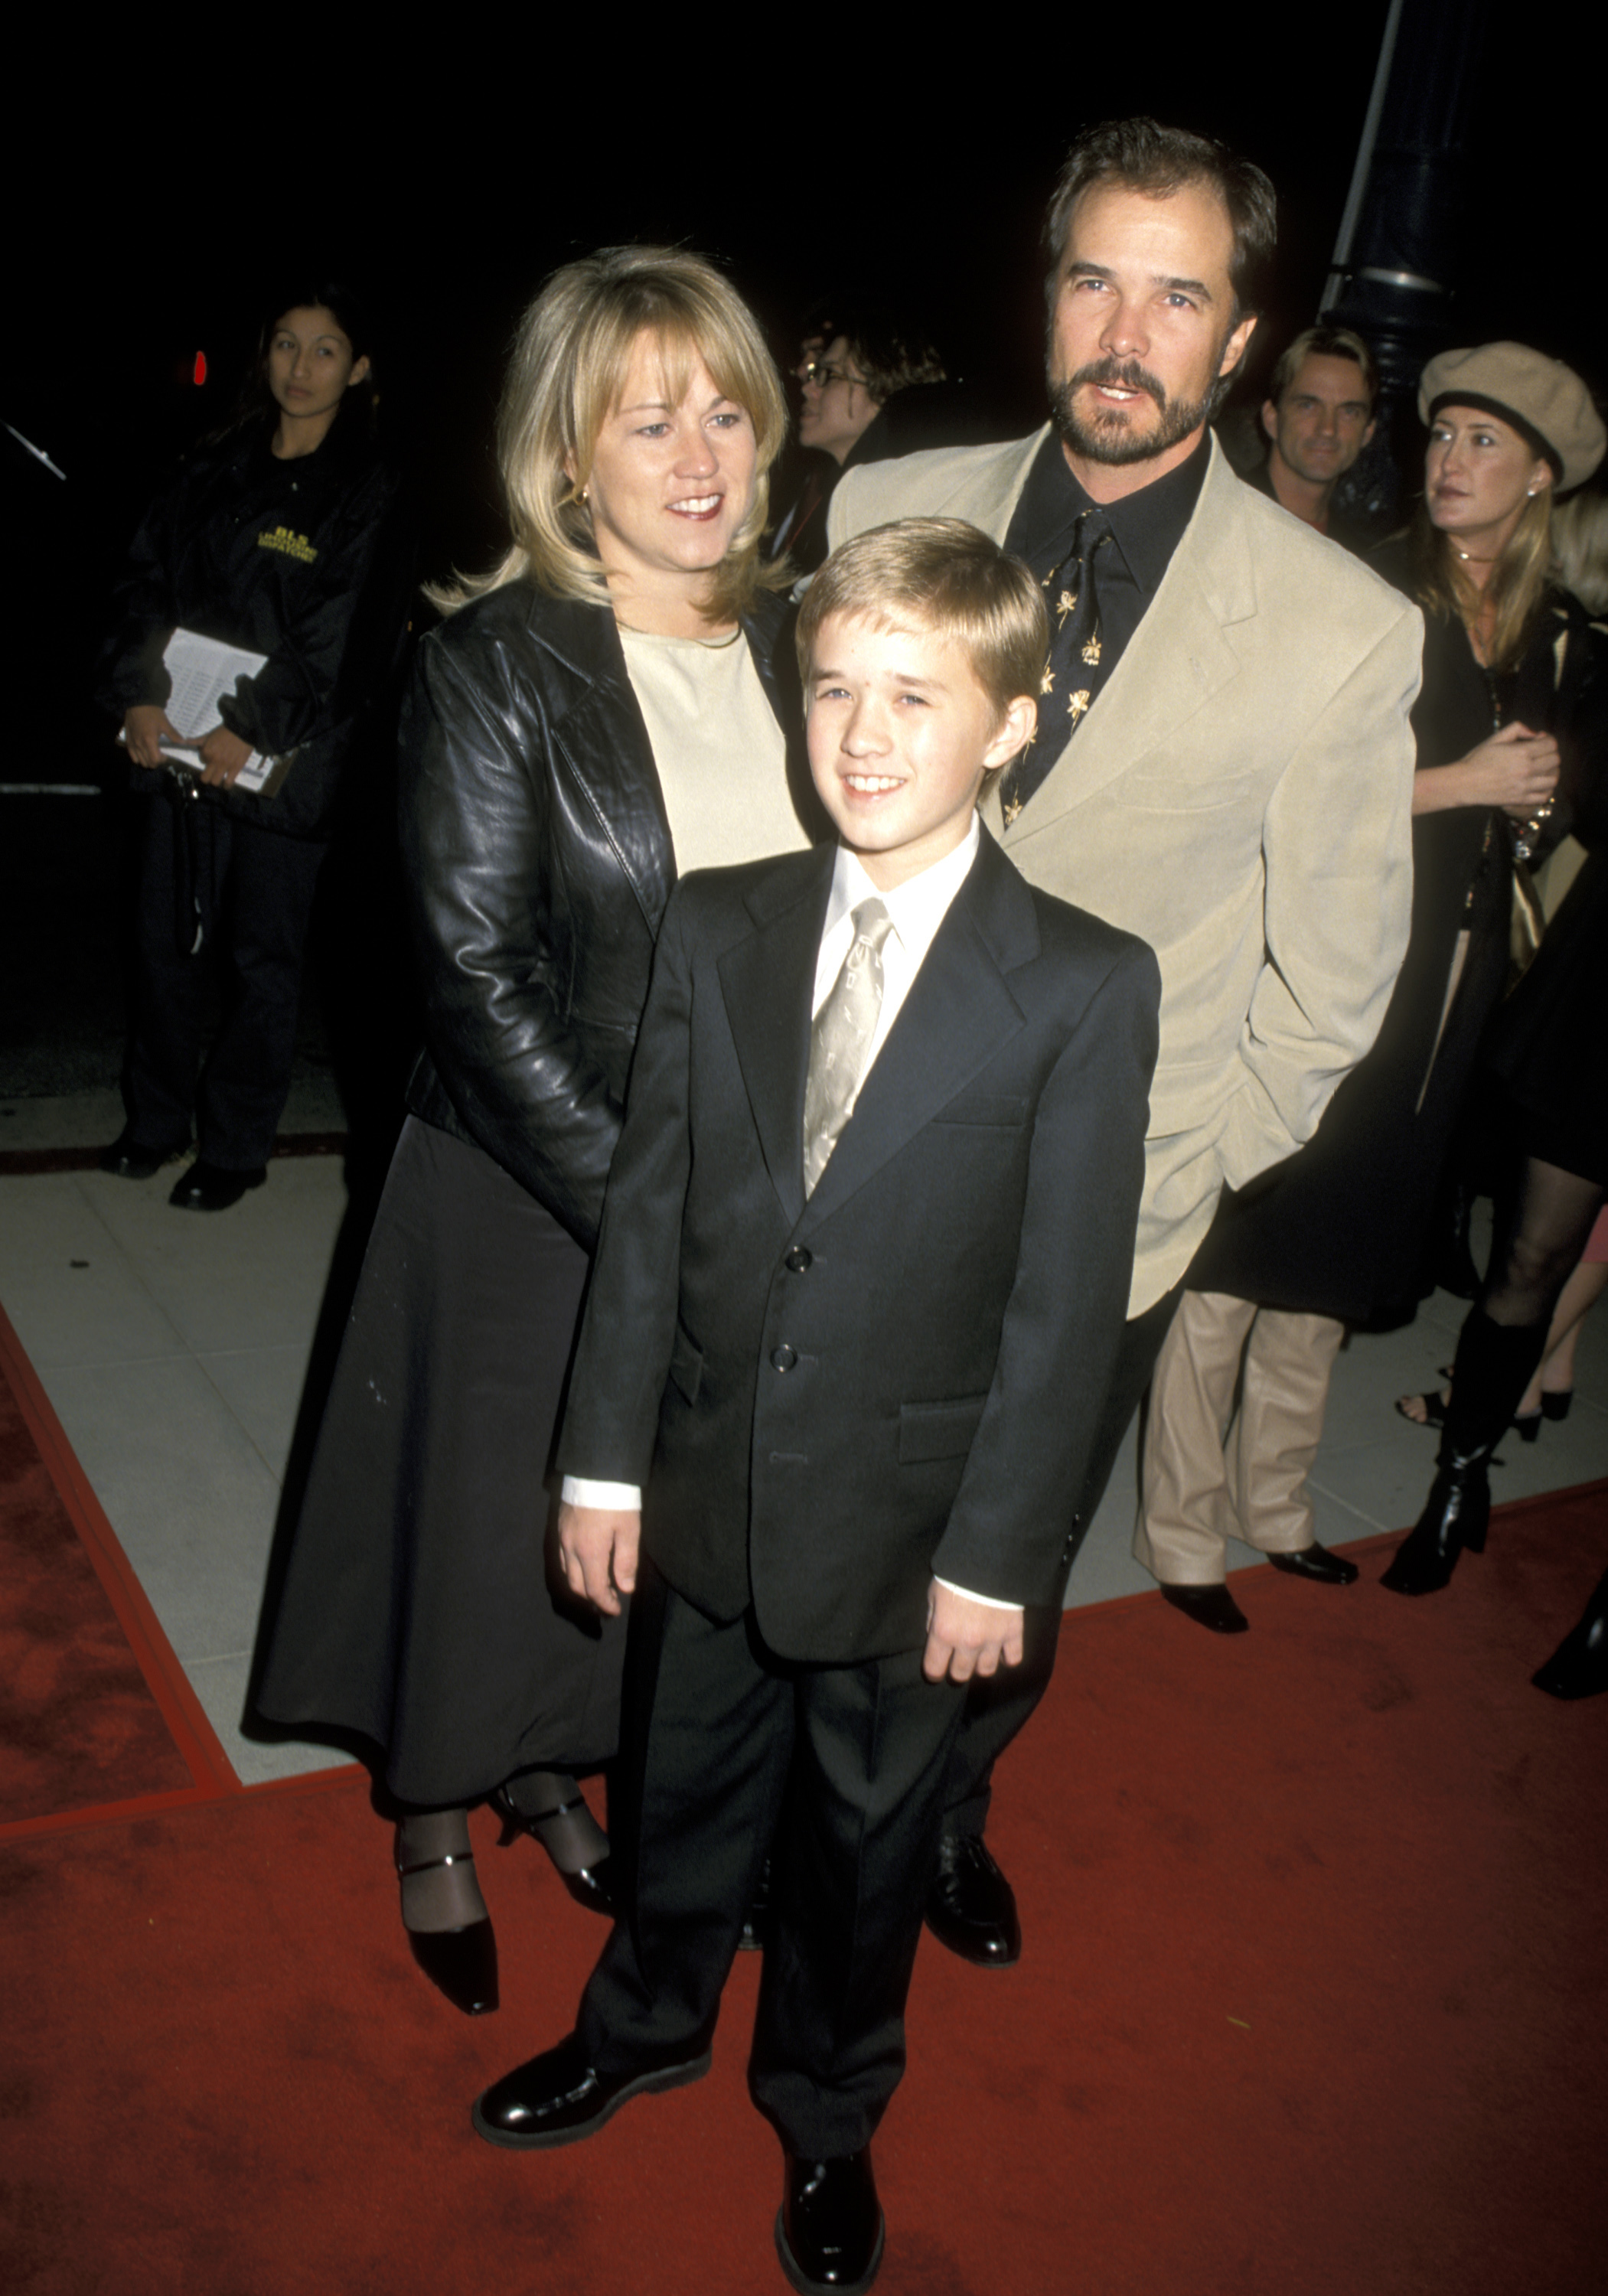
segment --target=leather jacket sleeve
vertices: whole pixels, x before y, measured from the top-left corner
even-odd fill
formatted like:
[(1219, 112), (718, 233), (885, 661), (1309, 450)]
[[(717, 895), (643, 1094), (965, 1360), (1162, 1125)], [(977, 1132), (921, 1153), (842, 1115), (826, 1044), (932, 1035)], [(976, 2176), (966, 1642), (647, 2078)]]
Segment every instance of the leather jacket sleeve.
[(574, 727), (554, 724), (574, 697), (529, 632), (515, 627), (506, 595), (488, 615), (467, 609), (420, 648), (401, 738), (400, 838), (425, 1009), (427, 1054), (408, 1096), (414, 1111), (464, 1133), (528, 1189), (588, 1250), (595, 1242), (607, 1175), (620, 1127), (625, 1078), (646, 989), (654, 933), (670, 879), (669, 842), (646, 737), (623, 676), (608, 693), (617, 719), (623, 706), (639, 732), (636, 755), (615, 768), (630, 788), (633, 814), (623, 824), (655, 857), (663, 882), (651, 919), (619, 857), (622, 822), (601, 819), (576, 766)]

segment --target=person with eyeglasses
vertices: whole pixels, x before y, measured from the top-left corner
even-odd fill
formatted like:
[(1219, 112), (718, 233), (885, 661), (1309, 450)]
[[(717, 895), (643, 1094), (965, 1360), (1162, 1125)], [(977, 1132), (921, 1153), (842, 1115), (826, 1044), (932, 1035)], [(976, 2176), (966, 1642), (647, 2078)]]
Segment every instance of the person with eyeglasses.
[(809, 452), (801, 480), (768, 545), (772, 560), (786, 555), (800, 571), (813, 571), (826, 556), (826, 507), (841, 469), (908, 450), (909, 440), (898, 440), (885, 411), (896, 395), (946, 381), (946, 369), (927, 338), (883, 317), (839, 308), (805, 338), (794, 373), (802, 390), (797, 443)]

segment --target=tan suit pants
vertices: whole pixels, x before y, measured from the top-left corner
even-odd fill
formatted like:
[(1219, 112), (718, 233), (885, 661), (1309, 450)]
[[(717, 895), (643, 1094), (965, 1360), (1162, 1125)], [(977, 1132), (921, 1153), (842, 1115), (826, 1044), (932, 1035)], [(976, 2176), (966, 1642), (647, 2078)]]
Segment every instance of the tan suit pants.
[[(1142, 1492), (1133, 1552), (1162, 1584), (1208, 1586), (1224, 1581), (1226, 1537), (1235, 1536), (1265, 1554), (1297, 1552), (1313, 1544), (1312, 1511), (1305, 1483), (1320, 1440), (1332, 1369), (1345, 1328), (1330, 1317), (1278, 1312), (1221, 1294), (1185, 1292), (1155, 1364), (1142, 1455)], [(1233, 1406), (1243, 1356), (1239, 1408)]]

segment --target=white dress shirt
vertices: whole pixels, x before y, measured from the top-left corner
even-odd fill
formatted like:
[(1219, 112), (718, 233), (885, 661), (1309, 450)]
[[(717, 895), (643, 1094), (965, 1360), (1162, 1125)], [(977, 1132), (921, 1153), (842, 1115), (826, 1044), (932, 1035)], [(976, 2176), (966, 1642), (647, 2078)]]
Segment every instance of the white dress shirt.
[[(883, 1046), (948, 909), (972, 866), (981, 838), (979, 820), (974, 813), (967, 834), (952, 852), (894, 889), (883, 892), (874, 884), (858, 858), (844, 846), (838, 849), (818, 951), (811, 1011), (817, 1013), (841, 972), (856, 937), (852, 912), (867, 899), (881, 900), (894, 927), (882, 947), (883, 993), (877, 1023), (857, 1088), (862, 1087)], [(628, 1513), (640, 1511), (641, 1489), (635, 1486), (565, 1475), (560, 1494), (565, 1504)], [(950, 1587), (952, 1590), (995, 1609), (1012, 1610), (1020, 1607)]]

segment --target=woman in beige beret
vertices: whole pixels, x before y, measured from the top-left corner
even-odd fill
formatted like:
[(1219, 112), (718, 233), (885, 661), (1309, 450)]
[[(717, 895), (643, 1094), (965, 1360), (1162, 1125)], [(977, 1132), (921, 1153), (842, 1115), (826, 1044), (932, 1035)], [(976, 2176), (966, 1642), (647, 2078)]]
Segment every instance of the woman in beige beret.
[[(1438, 1472), (1423, 1513), (1383, 1578), (1393, 1591), (1421, 1595), (1446, 1586), (1463, 1549), (1482, 1550), (1489, 1507), (1488, 1463), (1541, 1359), (1553, 1308), (1584, 1248), (1608, 1185), (1608, 1068), (1600, 1047), (1608, 984), (1608, 634), (1569, 593), (1549, 586), (1551, 496), (1589, 478), (1604, 455), (1604, 430), (1582, 381), (1561, 363), (1514, 343), (1444, 353), (1424, 370), (1419, 407), (1430, 427), (1423, 516), (1409, 547), (1426, 621), (1425, 701), (1437, 645), (1465, 649), (1476, 676), (1463, 679), (1469, 717), (1483, 703), (1485, 738), (1448, 764), (1418, 775), (1415, 812), (1493, 806), (1520, 825), (1513, 848), (1521, 857), (1545, 828), (1569, 825), (1591, 854), (1519, 989), (1504, 1007), (1485, 1056), (1524, 1157), (1514, 1203), (1501, 1227), (1486, 1282), (1461, 1331), (1449, 1397), (1423, 1400), (1443, 1422)], [(1506, 870), (1486, 827), (1484, 852), (1502, 864), (1471, 882), (1467, 914), (1477, 926), (1483, 884), (1487, 924), (1506, 928), (1505, 899), (1492, 911), (1489, 896)]]

